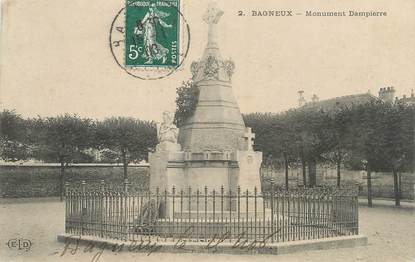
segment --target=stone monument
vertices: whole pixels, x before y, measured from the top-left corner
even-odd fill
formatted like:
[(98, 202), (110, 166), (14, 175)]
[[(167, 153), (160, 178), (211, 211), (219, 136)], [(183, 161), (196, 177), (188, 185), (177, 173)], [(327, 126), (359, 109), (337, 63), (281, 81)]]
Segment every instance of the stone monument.
[[(159, 142), (156, 151), (149, 154), (150, 172), (150, 187), (153, 192), (157, 188), (170, 191), (174, 187), (178, 190), (187, 191), (190, 186), (194, 191), (198, 189), (202, 192), (206, 186), (209, 191), (215, 190), (219, 192), (223, 186), (226, 193), (237, 191), (238, 185), (243, 191), (248, 190), (253, 193), (255, 186), (260, 192), (260, 168), (262, 160), (262, 153), (253, 150), (253, 141), (255, 137), (250, 128), (246, 127), (234, 96), (231, 81), (235, 66), (232, 60), (221, 58), (217, 37), (217, 27), (223, 12), (212, 4), (203, 18), (209, 28), (207, 45), (201, 59), (190, 64), (193, 77), (193, 81), (199, 90), (199, 96), (196, 108), (193, 115), (187, 119), (177, 134), (177, 128), (173, 125), (170, 113), (163, 113), (163, 123), (158, 127)], [(227, 209), (231, 208), (228, 204)]]
[(163, 113), (163, 122), (157, 126), (157, 132), (158, 142), (159, 142), (156, 148), (156, 151), (171, 151), (175, 152), (181, 150), (181, 146), (177, 143), (179, 129), (173, 124), (173, 117), (171, 112), (167, 111), (166, 111), (164, 112)]

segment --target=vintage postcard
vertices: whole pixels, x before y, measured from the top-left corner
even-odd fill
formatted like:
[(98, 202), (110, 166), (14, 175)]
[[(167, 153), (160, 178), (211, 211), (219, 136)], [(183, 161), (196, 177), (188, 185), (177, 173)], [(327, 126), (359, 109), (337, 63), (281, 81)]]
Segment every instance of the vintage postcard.
[(293, 1), (273, 0), (114, 0), (110, 1), (58, 0), (1, 0), (0, 46), (0, 261), (314, 261), (415, 261), (415, 93), (415, 0), (297, 0)]

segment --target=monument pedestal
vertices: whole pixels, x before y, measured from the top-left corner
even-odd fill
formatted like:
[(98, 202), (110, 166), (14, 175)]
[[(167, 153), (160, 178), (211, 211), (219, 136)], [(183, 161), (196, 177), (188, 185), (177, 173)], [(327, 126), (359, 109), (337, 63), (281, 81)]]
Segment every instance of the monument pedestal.
[(262, 161), (262, 152), (250, 151), (236, 151), (239, 169), (238, 180), (236, 183), (242, 190), (248, 190), (253, 193), (256, 187), (259, 193), (261, 189), (260, 173), (260, 169)]
[[(149, 154), (150, 172), (150, 190), (154, 192), (158, 191), (163, 202), (164, 191), (168, 191), (168, 196), (166, 206), (166, 216), (171, 218), (179, 213), (194, 212), (207, 210), (211, 213), (215, 212), (218, 214), (223, 211), (228, 213), (237, 211), (239, 197), (239, 205), (240, 213), (245, 212), (250, 212), (255, 210), (259, 213), (263, 211), (263, 201), (261, 197), (255, 198), (255, 188), (259, 196), (261, 189), (260, 176), (259, 172), (262, 159), (262, 153), (253, 151), (218, 152), (214, 151), (197, 152), (169, 151), (158, 151)], [(174, 198), (172, 197), (173, 189), (175, 189)], [(248, 190), (249, 196), (245, 197)], [(238, 196), (238, 186), (240, 191)]]

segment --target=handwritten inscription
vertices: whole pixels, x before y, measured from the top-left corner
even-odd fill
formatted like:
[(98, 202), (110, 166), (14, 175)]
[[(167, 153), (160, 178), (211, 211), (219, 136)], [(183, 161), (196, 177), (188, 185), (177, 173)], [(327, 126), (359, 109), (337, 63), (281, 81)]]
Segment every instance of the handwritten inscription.
[[(74, 235), (69, 240), (68, 238), (60, 255), (61, 256), (70, 255), (74, 255), (80, 252), (92, 254), (91, 262), (98, 262), (105, 250), (109, 250), (110, 252), (117, 253), (122, 251), (137, 252), (146, 252), (148, 256), (155, 252), (159, 251), (167, 246), (160, 242), (149, 239), (145, 240), (133, 240), (125, 243), (117, 244), (112, 244), (104, 242), (99, 243), (93, 242), (87, 242), (87, 245), (80, 246), (82, 238)], [(251, 240), (247, 239), (247, 232), (243, 232), (237, 235), (232, 241), (231, 249), (250, 250), (265, 248), (270, 241), (280, 230), (277, 230), (262, 239), (257, 239)], [(212, 252), (216, 252), (219, 246), (231, 238), (231, 232), (228, 231), (221, 234), (216, 234), (207, 241), (205, 246), (204, 244), (197, 249), (206, 249)], [(188, 238), (194, 228), (190, 227), (185, 230), (185, 231), (180, 238), (175, 241), (173, 245), (168, 247), (189, 252), (194, 252), (198, 251), (192, 246), (188, 246)]]

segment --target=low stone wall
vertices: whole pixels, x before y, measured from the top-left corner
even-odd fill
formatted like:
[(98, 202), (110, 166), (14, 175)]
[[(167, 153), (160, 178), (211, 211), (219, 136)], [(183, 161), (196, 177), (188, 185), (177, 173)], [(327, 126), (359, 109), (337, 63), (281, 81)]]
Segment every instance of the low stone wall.
[[(45, 165), (24, 165), (20, 166), (16, 165), (4, 165), (0, 166), (0, 197), (6, 198), (25, 197), (44, 197), (59, 196), (60, 170), (59, 165), (47, 164)], [(98, 187), (101, 180), (105, 181), (107, 187), (121, 187), (123, 183), (123, 167), (114, 165), (73, 165), (65, 168), (65, 181), (76, 187), (80, 185), (82, 181), (86, 181), (88, 187)], [(128, 177), (131, 189), (136, 191), (140, 188), (148, 188), (149, 184), (149, 176), (148, 167), (144, 166), (128, 166)]]
[[(372, 172), (372, 194), (374, 198), (394, 198), (393, 174), (386, 172)], [(361, 171), (345, 170), (341, 169), (341, 185), (355, 185), (359, 187), (359, 196), (367, 196), (367, 186), (366, 171)], [(415, 173), (401, 173), (401, 199), (414, 200), (415, 184)], [(337, 170), (335, 169), (321, 167), (317, 169), (317, 184), (320, 185), (324, 184), (327, 185), (336, 185), (337, 181)], [(285, 174), (283, 170), (270, 170), (262, 168), (261, 174), (265, 177), (274, 178), (276, 184), (285, 185)], [(290, 186), (303, 185), (302, 170), (298, 169), (293, 169), (289, 171), (289, 182)]]
[[(0, 197), (42, 197), (59, 196), (59, 165), (55, 164), (46, 164), (44, 165), (0, 165)], [(86, 181), (88, 187), (93, 187), (98, 188), (100, 181), (103, 179), (108, 187), (121, 187), (123, 182), (123, 170), (122, 166), (112, 165), (97, 165), (90, 164), (86, 165), (75, 165), (67, 167), (65, 173), (66, 181), (70, 182), (71, 186), (79, 186), (82, 180)], [(394, 198), (393, 183), (393, 177), (391, 173), (372, 173), (372, 193), (375, 198)], [(142, 188), (147, 189), (149, 185), (149, 170), (148, 166), (143, 166), (133, 165), (128, 167), (128, 176), (131, 190), (137, 190)], [(342, 170), (342, 184), (352, 184), (359, 185), (359, 191), (361, 196), (367, 196), (366, 175), (365, 171), (358, 171)], [(402, 191), (402, 199), (414, 200), (414, 194), (415, 174), (409, 173), (401, 173)], [(336, 169), (322, 169), (317, 169), (317, 184), (330, 184), (334, 185), (336, 182)], [(285, 184), (284, 171), (272, 171), (262, 170), (262, 175), (266, 177), (273, 177), (277, 184)], [(289, 173), (289, 182), (291, 186), (302, 185), (302, 181), (301, 170), (291, 170)]]

